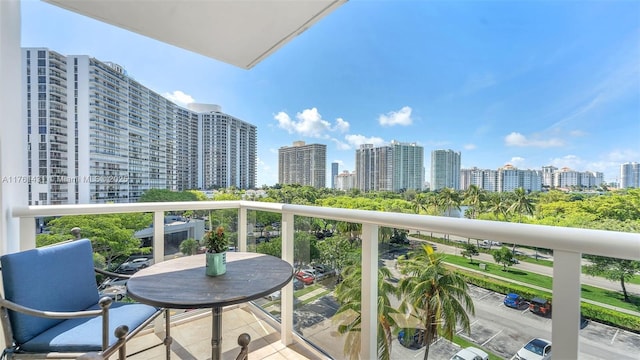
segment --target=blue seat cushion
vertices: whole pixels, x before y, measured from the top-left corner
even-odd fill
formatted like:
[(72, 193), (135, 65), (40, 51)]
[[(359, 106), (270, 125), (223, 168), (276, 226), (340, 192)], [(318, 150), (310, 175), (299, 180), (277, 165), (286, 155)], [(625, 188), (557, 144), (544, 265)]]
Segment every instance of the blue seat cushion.
[[(102, 347), (102, 317), (95, 318), (85, 318), (65, 320), (20, 345), (19, 351), (40, 353), (45, 352), (79, 352), (100, 351)], [(157, 311), (156, 307), (134, 303), (112, 303), (109, 312), (109, 345), (114, 344), (117, 340), (114, 334), (115, 329), (121, 325), (128, 325), (130, 332), (139, 326)], [(86, 310), (100, 309), (98, 304)]]
[[(76, 241), (9, 254), (3, 255), (0, 259), (1, 264), (5, 298), (10, 301), (36, 310), (69, 312), (85, 310), (98, 303), (99, 297), (95, 276), (91, 243), (87, 238)], [(57, 325), (64, 320), (43, 318), (9, 311), (15, 341), (18, 346), (25, 343), (44, 331)]]

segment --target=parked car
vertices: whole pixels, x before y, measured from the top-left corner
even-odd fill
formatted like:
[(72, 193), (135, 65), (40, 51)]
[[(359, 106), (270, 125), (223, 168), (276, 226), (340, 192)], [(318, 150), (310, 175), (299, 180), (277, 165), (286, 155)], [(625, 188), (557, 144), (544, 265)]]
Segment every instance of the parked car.
[(475, 347), (468, 347), (463, 349), (462, 349), (452, 356), (449, 360), (488, 360), (489, 358), (488, 354), (482, 350)]
[(107, 278), (98, 286), (98, 290), (103, 290), (113, 286), (126, 286), (128, 279), (116, 278)]
[(152, 263), (152, 259), (146, 258), (135, 258), (121, 264), (116, 270), (117, 273), (131, 274), (136, 272), (141, 269), (150, 266)]
[(327, 277), (333, 276), (337, 273), (332, 269), (326, 265), (318, 264), (317, 265), (313, 265), (313, 269), (315, 272), (315, 276), (316, 280), (320, 280)]
[(299, 271), (307, 274), (311, 276), (315, 279), (317, 279), (317, 271), (315, 269), (311, 268), (304, 268)]
[(508, 307), (519, 309), (522, 305), (526, 303), (524, 299), (519, 295), (515, 293), (510, 293), (505, 296), (505, 297), (503, 301), (504, 305)]
[(551, 358), (552, 343), (547, 340), (539, 338), (534, 338), (522, 347), (516, 354), (515, 359), (520, 360), (547, 360)]
[[(415, 350), (419, 349), (423, 347), (423, 340), (425, 333), (423, 329), (402, 329), (398, 334), (398, 341), (404, 346), (410, 349)], [(412, 337), (406, 336), (410, 333), (414, 334)]]
[(532, 312), (539, 315), (544, 316), (550, 316), (551, 314), (551, 302), (546, 299), (537, 297), (535, 297), (530, 301), (529, 310)]
[(278, 290), (264, 297), (267, 299), (271, 301), (279, 300), (281, 297), (281, 292), (282, 291)]
[(294, 278), (293, 281), (293, 286), (294, 290), (299, 290), (304, 288), (304, 283), (298, 279), (296, 278)]
[(300, 271), (297, 274), (296, 272), (295, 278), (296, 278), (301, 281), (306, 285), (310, 285), (314, 283), (315, 279), (315, 278), (308, 273)]
[(126, 295), (126, 286), (122, 285), (113, 285), (105, 288), (99, 291), (99, 295), (101, 298), (105, 296), (110, 297), (115, 301), (118, 301), (123, 299)]

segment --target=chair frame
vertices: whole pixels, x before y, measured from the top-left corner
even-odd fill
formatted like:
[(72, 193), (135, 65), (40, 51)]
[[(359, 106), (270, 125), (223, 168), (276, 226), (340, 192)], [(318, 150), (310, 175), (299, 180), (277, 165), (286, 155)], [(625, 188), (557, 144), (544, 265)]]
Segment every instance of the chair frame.
[[(70, 312), (64, 312), (48, 311), (26, 307), (8, 300), (0, 295), (0, 321), (4, 334), (5, 348), (0, 358), (17, 359), (107, 359), (118, 351), (118, 360), (126, 360), (126, 343), (151, 323), (164, 312), (165, 318), (165, 327), (166, 336), (164, 342), (168, 354), (170, 351), (171, 339), (169, 335), (170, 323), (169, 309), (159, 309), (151, 316), (136, 328), (131, 330), (126, 326), (120, 326), (115, 329), (114, 334), (118, 340), (113, 344), (109, 345), (109, 309), (114, 299), (104, 295), (99, 301), (100, 310), (90, 310)], [(102, 348), (100, 352), (83, 353), (79, 352), (58, 352), (40, 353), (22, 352), (16, 347), (13, 337), (13, 332), (9, 315), (9, 310), (37, 317), (66, 320), (79, 318), (102, 317)], [(130, 278), (130, 276), (94, 268), (95, 272), (103, 275), (121, 278)]]

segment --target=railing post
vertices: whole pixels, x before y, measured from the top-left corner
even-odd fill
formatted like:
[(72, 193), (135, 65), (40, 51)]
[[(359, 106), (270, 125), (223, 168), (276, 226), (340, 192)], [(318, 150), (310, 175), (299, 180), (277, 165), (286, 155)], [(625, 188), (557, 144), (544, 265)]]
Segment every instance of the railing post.
[(370, 224), (362, 224), (362, 263), (361, 308), (361, 346), (360, 359), (377, 359), (377, 308), (378, 286), (377, 282), (378, 266), (378, 226)]
[(20, 237), (19, 235), (20, 249), (21, 251), (36, 248), (36, 234), (35, 217), (23, 217), (19, 219), (19, 229)]
[(552, 308), (552, 328), (553, 358), (562, 359), (577, 359), (579, 356), (579, 331), (581, 288), (581, 254), (577, 253), (558, 250), (554, 250), (553, 283), (552, 287), (553, 291)]
[(247, 251), (247, 208), (240, 206), (238, 214), (238, 242), (237, 246), (239, 251), (243, 252)]
[(153, 224), (154, 230), (153, 247), (154, 263), (158, 263), (164, 261), (164, 211), (155, 211), (154, 213)]
[[(293, 284), (290, 282), (282, 288), (281, 303), (281, 342), (285, 345), (289, 345), (293, 343)], [(287, 262), (293, 265), (294, 261), (294, 215), (291, 213), (282, 213), (281, 226), (282, 252), (282, 259)]]

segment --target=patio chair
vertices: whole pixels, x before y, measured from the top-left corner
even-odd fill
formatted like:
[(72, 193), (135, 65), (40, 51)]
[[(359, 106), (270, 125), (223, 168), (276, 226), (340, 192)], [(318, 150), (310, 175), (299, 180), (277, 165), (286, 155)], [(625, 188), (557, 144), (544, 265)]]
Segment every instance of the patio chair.
[(99, 298), (94, 269), (91, 243), (88, 238), (5, 255), (0, 258), (5, 297), (0, 297), (0, 319), (4, 331), (6, 348), (1, 356), (11, 359), (32, 358), (76, 358), (88, 354), (97, 355), (101, 358), (107, 358), (116, 352), (121, 360), (126, 357), (126, 342), (162, 313), (163, 309), (137, 303), (115, 302), (109, 297)]

